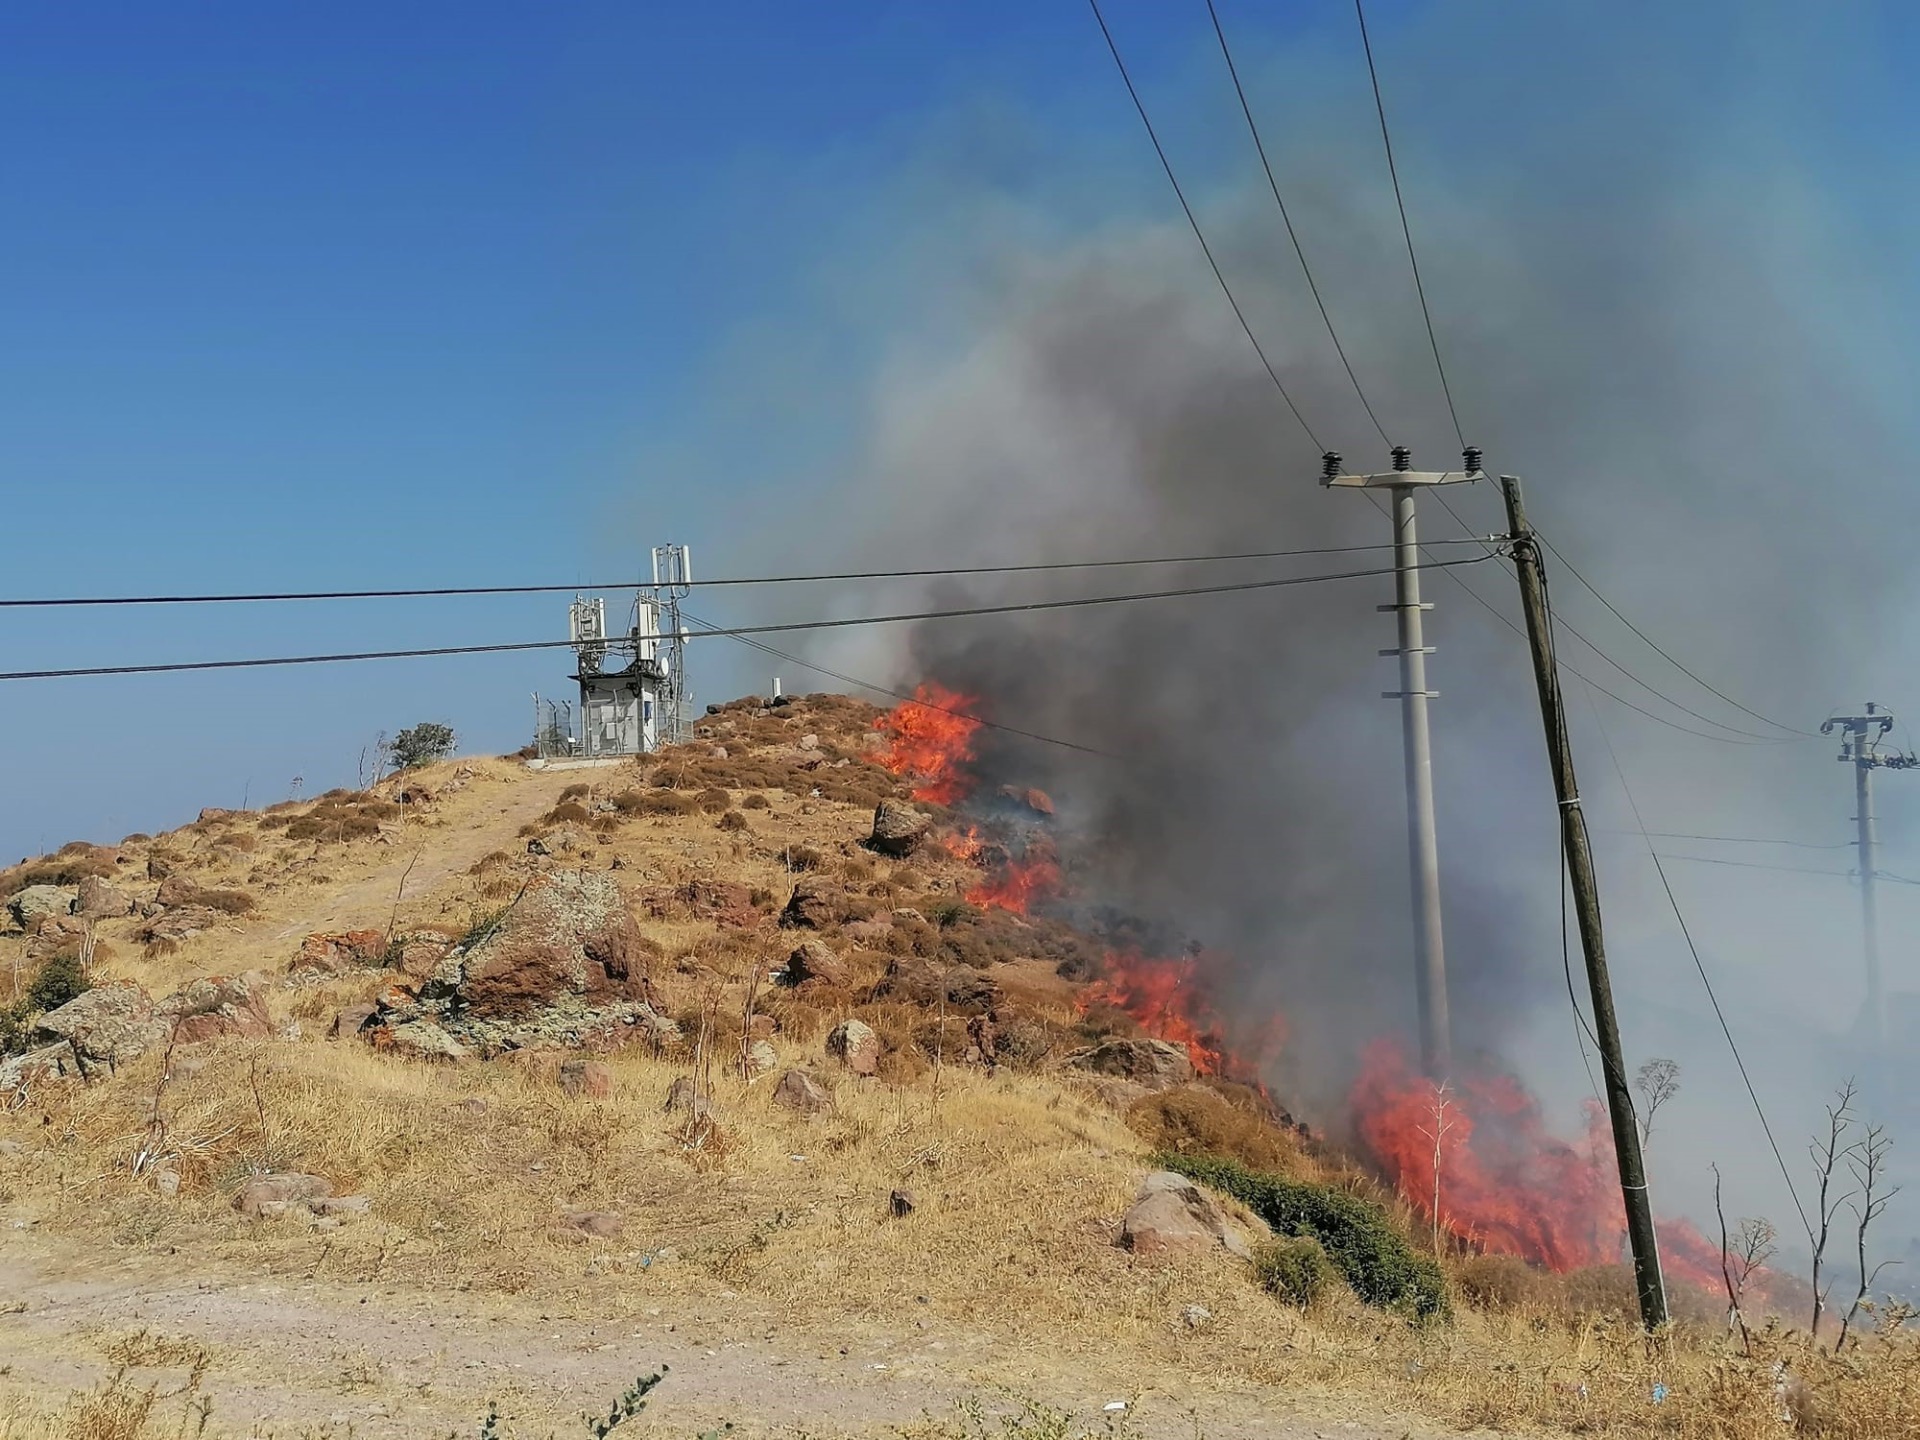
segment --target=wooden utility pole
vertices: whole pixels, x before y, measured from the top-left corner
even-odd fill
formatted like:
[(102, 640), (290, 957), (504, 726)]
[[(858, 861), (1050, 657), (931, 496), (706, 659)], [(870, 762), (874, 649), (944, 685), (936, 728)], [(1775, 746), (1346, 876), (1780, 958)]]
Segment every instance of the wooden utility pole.
[(1668, 1312), (1638, 1127), (1626, 1073), (1605, 952), (1598, 893), (1588, 832), (1582, 809), (1558, 678), (1551, 618), (1539, 546), (1525, 519), (1519, 479), (1502, 475), (1512, 557), (1515, 563), (1561, 820), (1563, 848), (1589, 981), (1595, 1036), (1603, 1061), (1606, 1092), (1643, 1323), (1651, 1331), (1667, 1323)]

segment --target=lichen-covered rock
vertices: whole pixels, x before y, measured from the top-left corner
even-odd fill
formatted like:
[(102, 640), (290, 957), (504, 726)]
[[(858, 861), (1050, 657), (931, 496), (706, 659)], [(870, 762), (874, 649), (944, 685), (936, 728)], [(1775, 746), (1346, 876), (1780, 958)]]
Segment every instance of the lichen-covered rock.
[(136, 984), (126, 982), (95, 987), (40, 1017), (35, 1032), (40, 1039), (64, 1042), (80, 1061), (82, 1070), (97, 1064), (111, 1069), (135, 1061), (166, 1036), (169, 1023), (158, 1015), (148, 993)]
[(386, 950), (386, 936), (379, 930), (365, 929), (343, 932), (310, 934), (303, 940), (299, 949), (287, 967), (290, 974), (321, 976), (337, 974), (348, 970), (376, 965)]
[(126, 916), (133, 911), (133, 901), (129, 896), (98, 876), (89, 875), (82, 878), (78, 887), (74, 913), (89, 919), (106, 919)]
[(77, 892), (69, 888), (43, 884), (29, 885), (15, 894), (7, 902), (7, 907), (16, 923), (23, 928), (31, 928), (35, 922), (50, 916), (63, 916), (72, 913)]
[(144, 942), (161, 941), (178, 941), (226, 923), (230, 917), (209, 907), (188, 904), (175, 908), (164, 909), (147, 920), (134, 931), (135, 938)]

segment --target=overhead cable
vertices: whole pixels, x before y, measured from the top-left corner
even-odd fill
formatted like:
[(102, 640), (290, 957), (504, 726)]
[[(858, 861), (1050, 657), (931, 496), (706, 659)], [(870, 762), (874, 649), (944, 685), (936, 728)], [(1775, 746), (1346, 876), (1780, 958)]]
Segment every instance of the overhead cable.
[(1293, 249), (1331, 341), (1363, 409), (1383, 443), (1391, 445), (1392, 441), (1367, 398), (1331, 319), (1329, 311), (1314, 277), (1280, 190), (1238, 73), (1234, 58), (1213, 0), (1207, 0), (1208, 12), (1231, 80), (1261, 164)]
[(1378, 75), (1370, 42), (1362, 0), (1355, 0), (1355, 8), (1376, 106), (1382, 140), (1416, 289), (1438, 375), (1457, 440), (1464, 450), (1466, 443), (1442, 360), (1434, 325), (1424, 288), (1398, 174)]
[[(709, 578), (682, 582), (693, 590), (788, 584), (913, 579), (1255, 561), (1388, 550), (1394, 548), (1390, 542), (1361, 545), (1015, 564)], [(98, 597), (0, 598), (0, 609), (171, 605), (519, 595), (650, 588), (647, 581), (622, 580), (603, 584), (550, 584), (245, 593), (188, 593)], [(1434, 542), (1438, 544), (1486, 544), (1489, 537), (1466, 537)]]
[(1097, 0), (1088, 0), (1115, 64), (1169, 182), (1214, 275), (1234, 314), (1272, 383), (1317, 451), (1325, 448), (1280, 379), (1275, 368), (1254, 333), (1220, 266), (1188, 201), (1123, 60)]
[[(730, 627), (714, 633), (730, 635), (755, 635), (1070, 609), (1198, 596), (1259, 591), (1340, 580), (1381, 577), (1395, 573), (1390, 567), (1374, 569), (1125, 594), (1007, 603), (996, 605)], [(425, 658), (570, 648), (577, 644), (571, 639), (189, 662), (175, 662), (0, 672), (1, 681), (233, 670), (388, 659)], [(1483, 563), (1487, 556), (1477, 556), (1462, 560), (1436, 562), (1420, 568), (1438, 569)], [(630, 635), (624, 639), (665, 639), (671, 637)]]

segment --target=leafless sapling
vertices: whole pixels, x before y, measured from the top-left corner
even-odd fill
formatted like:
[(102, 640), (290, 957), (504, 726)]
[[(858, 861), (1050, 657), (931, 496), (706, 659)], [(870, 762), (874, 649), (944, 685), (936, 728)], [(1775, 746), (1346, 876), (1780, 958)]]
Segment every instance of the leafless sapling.
[(1841, 1349), (1856, 1316), (1862, 1308), (1872, 1309), (1868, 1296), (1881, 1271), (1896, 1261), (1884, 1261), (1869, 1272), (1867, 1258), (1869, 1230), (1899, 1192), (1900, 1187), (1886, 1184), (1887, 1157), (1892, 1143), (1882, 1126), (1868, 1126), (1849, 1159), (1849, 1167), (1858, 1188), (1851, 1207), (1856, 1221), (1856, 1254), (1859, 1271), (1859, 1288), (1845, 1316), (1835, 1344), (1836, 1354)]
[(1858, 1087), (1851, 1078), (1837, 1091), (1837, 1103), (1827, 1106), (1829, 1129), (1824, 1139), (1816, 1137), (1808, 1149), (1815, 1169), (1817, 1203), (1814, 1222), (1809, 1224), (1812, 1259), (1813, 1308), (1810, 1329), (1815, 1340), (1826, 1311), (1827, 1289), (1822, 1288), (1825, 1252), (1839, 1208), (1853, 1198), (1853, 1191), (1840, 1192), (1836, 1185), (1836, 1173), (1852, 1159), (1858, 1144), (1847, 1139), (1855, 1122), (1854, 1105)]
[(1720, 1233), (1721, 1268), (1728, 1301), (1728, 1324), (1740, 1332), (1744, 1354), (1752, 1354), (1751, 1335), (1744, 1318), (1743, 1301), (1748, 1284), (1776, 1253), (1777, 1232), (1771, 1223), (1761, 1218), (1743, 1218), (1730, 1240), (1721, 1197), (1721, 1176), (1716, 1163), (1712, 1167), (1715, 1181), (1714, 1198)]
[(1653, 1058), (1643, 1064), (1636, 1073), (1635, 1086), (1640, 1092), (1643, 1102), (1639, 1117), (1643, 1143), (1650, 1140), (1656, 1113), (1660, 1107), (1675, 1096), (1680, 1088), (1679, 1082), (1680, 1066), (1675, 1060), (1664, 1058)]
[(1432, 1141), (1433, 1149), (1433, 1176), (1431, 1217), (1433, 1250), (1437, 1256), (1441, 1249), (1441, 1234), (1442, 1178), (1445, 1139), (1456, 1124), (1452, 1115), (1453, 1101), (1448, 1085), (1442, 1082), (1433, 1086), (1429, 1106), (1431, 1128), (1420, 1127), (1418, 1133)]

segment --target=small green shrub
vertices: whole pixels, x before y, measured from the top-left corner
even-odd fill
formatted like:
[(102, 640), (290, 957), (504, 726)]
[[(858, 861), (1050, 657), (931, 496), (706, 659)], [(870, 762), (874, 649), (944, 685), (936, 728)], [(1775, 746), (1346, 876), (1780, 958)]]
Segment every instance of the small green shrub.
[(1278, 1235), (1314, 1238), (1352, 1289), (1365, 1303), (1398, 1311), (1417, 1321), (1445, 1317), (1449, 1311), (1444, 1276), (1436, 1262), (1415, 1252), (1381, 1207), (1336, 1188), (1292, 1181), (1248, 1168), (1232, 1160), (1162, 1152), (1155, 1163), (1238, 1199), (1266, 1221)]
[(1253, 1265), (1255, 1278), (1262, 1288), (1283, 1302), (1304, 1308), (1325, 1292), (1339, 1277), (1319, 1241), (1309, 1237), (1299, 1236), (1277, 1239), (1264, 1245), (1254, 1254)]
[(85, 992), (89, 986), (83, 975), (78, 954), (62, 953), (54, 956), (43, 963), (28, 987), (25, 998), (32, 1011), (43, 1012), (54, 1010)]

